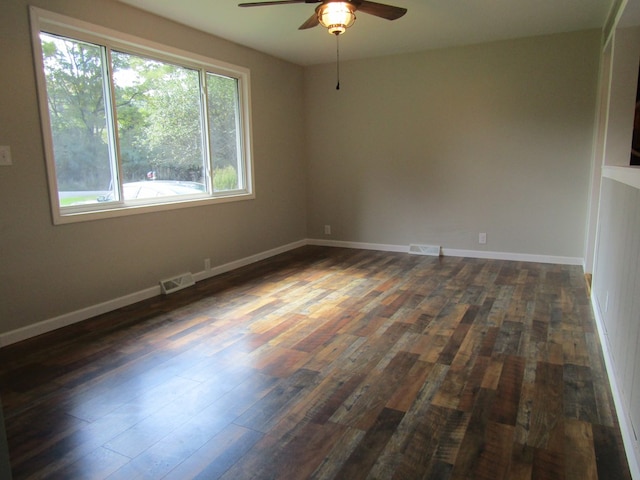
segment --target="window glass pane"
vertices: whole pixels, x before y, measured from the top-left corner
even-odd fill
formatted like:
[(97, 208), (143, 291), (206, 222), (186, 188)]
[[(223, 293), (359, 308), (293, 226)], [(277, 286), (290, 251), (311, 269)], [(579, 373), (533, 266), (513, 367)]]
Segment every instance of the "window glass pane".
[(122, 52), (112, 51), (112, 58), (119, 142), (120, 146), (124, 199), (131, 200), (199, 193), (205, 192), (205, 165), (200, 97), (199, 71)]
[(215, 192), (240, 189), (244, 187), (243, 175), (240, 162), (241, 158), (240, 151), (241, 143), (238, 92), (238, 79), (207, 73), (208, 118), (213, 169), (213, 183)]
[(56, 177), (60, 207), (88, 203), (96, 203), (98, 196), (103, 195), (117, 184), (113, 180), (105, 104), (105, 84), (103, 78), (103, 57), (101, 47), (89, 43), (57, 37), (46, 33), (40, 33), (40, 39), (42, 48), (49, 114), (51, 125)]

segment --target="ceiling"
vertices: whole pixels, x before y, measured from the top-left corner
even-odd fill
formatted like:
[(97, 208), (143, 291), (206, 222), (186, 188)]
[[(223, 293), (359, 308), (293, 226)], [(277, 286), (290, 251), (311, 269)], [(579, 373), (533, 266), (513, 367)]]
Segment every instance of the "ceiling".
[[(602, 27), (613, 0), (384, 0), (381, 2), (407, 8), (407, 14), (398, 20), (390, 21), (356, 11), (357, 21), (340, 39), (340, 59), (345, 60), (419, 51), (438, 48)], [(336, 40), (321, 27), (301, 31), (297, 28), (313, 14), (315, 4), (292, 4), (243, 8), (237, 6), (240, 0), (118, 0), (124, 3), (300, 65), (310, 65), (333, 62), (336, 54)]]

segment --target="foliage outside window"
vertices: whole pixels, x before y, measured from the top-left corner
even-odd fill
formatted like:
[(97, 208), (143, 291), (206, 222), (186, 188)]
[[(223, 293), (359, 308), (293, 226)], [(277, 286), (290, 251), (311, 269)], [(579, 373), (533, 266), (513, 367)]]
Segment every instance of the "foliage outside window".
[(42, 114), (54, 219), (58, 223), (158, 209), (252, 197), (249, 156), (248, 71), (183, 52), (179, 52), (111, 31), (32, 8), (32, 15)]

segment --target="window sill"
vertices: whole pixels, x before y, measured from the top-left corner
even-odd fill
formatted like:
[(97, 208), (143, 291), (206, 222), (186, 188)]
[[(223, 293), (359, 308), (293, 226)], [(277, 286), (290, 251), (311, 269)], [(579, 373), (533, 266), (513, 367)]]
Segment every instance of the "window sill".
[[(255, 199), (255, 194), (243, 192), (237, 194), (220, 197), (201, 199), (187, 199), (180, 201), (173, 200), (166, 203), (159, 203), (153, 204), (117, 206), (99, 211), (84, 211), (66, 212), (58, 210), (53, 212), (53, 224), (59, 225), (121, 217), (134, 215), (151, 213), (210, 205)], [(57, 198), (52, 198), (52, 202), (57, 202)]]
[(636, 166), (603, 166), (602, 171), (602, 177), (612, 179), (640, 190), (640, 167)]

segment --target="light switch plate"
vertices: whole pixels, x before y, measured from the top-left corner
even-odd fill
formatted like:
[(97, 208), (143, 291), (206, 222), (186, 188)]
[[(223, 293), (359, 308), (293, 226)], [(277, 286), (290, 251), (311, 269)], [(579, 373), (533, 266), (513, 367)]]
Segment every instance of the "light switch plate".
[(0, 166), (8, 166), (12, 165), (11, 152), (10, 147), (8, 146), (0, 146)]

